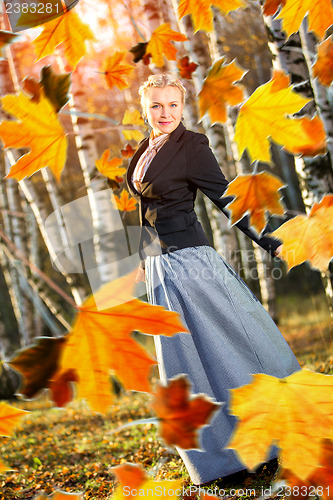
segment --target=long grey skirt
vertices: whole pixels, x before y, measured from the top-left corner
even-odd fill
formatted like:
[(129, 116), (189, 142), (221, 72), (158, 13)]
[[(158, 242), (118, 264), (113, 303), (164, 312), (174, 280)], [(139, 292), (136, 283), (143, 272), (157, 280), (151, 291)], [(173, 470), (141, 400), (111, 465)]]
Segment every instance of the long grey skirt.
[[(225, 402), (207, 425), (200, 430), (200, 449), (185, 450), (177, 447), (177, 451), (183, 460), (193, 483), (199, 485), (244, 469), (245, 465), (239, 459), (236, 451), (225, 448), (237, 421), (237, 417), (228, 412), (229, 390), (252, 382), (251, 374), (264, 373), (282, 378), (301, 368), (294, 354), (270, 316), (244, 282), (217, 251), (209, 246), (198, 246), (181, 249), (167, 254), (145, 257), (147, 297), (149, 302), (180, 313), (183, 322), (191, 333), (179, 333), (170, 338), (162, 335), (154, 337), (161, 382), (166, 384), (169, 379), (181, 373), (187, 374), (192, 386), (192, 394), (205, 393), (219, 402)], [(272, 446), (266, 460), (278, 457), (278, 447)]]

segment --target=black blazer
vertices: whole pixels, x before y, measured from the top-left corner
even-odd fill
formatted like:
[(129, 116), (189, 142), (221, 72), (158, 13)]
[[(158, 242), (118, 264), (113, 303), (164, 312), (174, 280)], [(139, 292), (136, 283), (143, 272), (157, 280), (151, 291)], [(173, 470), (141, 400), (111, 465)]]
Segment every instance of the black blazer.
[[(194, 204), (198, 188), (211, 199), (213, 203), (229, 217), (229, 213), (224, 207), (234, 198), (230, 196), (221, 198), (228, 184), (213, 153), (210, 148), (208, 139), (206, 135), (187, 130), (181, 122), (176, 129), (171, 133), (169, 139), (154, 157), (143, 178), (141, 194), (136, 190), (131, 180), (132, 175), (137, 162), (149, 143), (149, 136), (143, 140), (132, 158), (127, 169), (127, 183), (130, 194), (138, 201), (141, 230), (139, 245), (139, 252), (142, 266), (147, 255), (155, 255), (171, 252), (182, 248), (210, 244), (194, 211)], [(246, 216), (235, 225), (273, 256), (276, 249), (282, 242), (274, 238), (264, 236), (260, 238), (248, 227), (248, 217)]]

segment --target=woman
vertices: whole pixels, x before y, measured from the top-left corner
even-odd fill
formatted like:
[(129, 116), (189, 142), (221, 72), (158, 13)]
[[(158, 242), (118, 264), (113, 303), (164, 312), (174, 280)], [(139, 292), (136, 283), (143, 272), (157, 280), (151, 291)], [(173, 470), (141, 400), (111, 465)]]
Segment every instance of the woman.
[[(141, 142), (127, 169), (127, 182), (129, 190), (139, 203), (140, 222), (142, 227), (139, 248), (141, 259), (136, 281), (145, 280), (149, 302), (180, 313), (183, 321), (191, 333), (180, 333), (170, 338), (161, 335), (154, 337), (160, 376), (163, 383), (180, 373), (186, 373), (192, 385), (192, 393), (204, 393), (225, 404), (201, 431), (201, 450), (177, 448), (195, 485), (203, 484), (244, 470), (244, 464), (239, 460), (235, 450), (223, 448), (228, 442), (236, 422), (236, 417), (228, 413), (229, 390), (251, 382), (251, 373), (265, 373), (278, 377), (285, 377), (301, 368), (295, 356), (265, 309), (237, 274), (209, 243), (194, 211), (194, 203), (198, 187), (227, 215), (225, 208), (232, 198), (221, 198), (228, 184), (209, 146), (206, 135), (187, 130), (181, 122), (186, 89), (178, 79), (168, 74), (150, 75), (139, 91), (144, 115), (152, 128), (150, 136)], [(235, 225), (272, 255), (279, 253), (281, 241), (264, 236), (260, 238), (248, 228), (247, 217)], [(276, 458), (278, 449), (273, 446), (267, 459)]]

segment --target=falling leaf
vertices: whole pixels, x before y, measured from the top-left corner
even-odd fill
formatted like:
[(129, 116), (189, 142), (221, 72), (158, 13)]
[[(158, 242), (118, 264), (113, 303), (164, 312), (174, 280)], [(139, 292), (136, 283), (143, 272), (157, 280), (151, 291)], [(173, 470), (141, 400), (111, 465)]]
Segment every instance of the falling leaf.
[(27, 77), (22, 81), (22, 85), (21, 87), (24, 92), (25, 93), (30, 95), (31, 97), (31, 101), (37, 103), (40, 101), (41, 95), (41, 87), (40, 82), (39, 82), (33, 78), (29, 77)]
[(281, 198), (278, 191), (286, 185), (282, 181), (275, 176), (267, 172), (262, 172), (258, 174), (246, 175), (238, 175), (233, 181), (229, 183), (228, 187), (223, 196), (237, 196), (227, 207), (231, 212), (231, 223), (234, 224), (240, 220), (245, 214), (250, 213), (250, 226), (254, 227), (259, 234), (262, 232), (266, 224), (266, 210), (272, 214), (283, 215), (285, 210), (281, 202)]
[(190, 384), (186, 375), (180, 375), (170, 380), (167, 386), (160, 385), (155, 395), (155, 399), (151, 406), (158, 416), (160, 423), (160, 435), (168, 445), (176, 445), (184, 449), (195, 448), (199, 448), (198, 438), (197, 434), (199, 428), (207, 424), (213, 412), (220, 408), (221, 403), (215, 403), (206, 394), (201, 394), (190, 398)]
[(110, 500), (123, 500), (137, 498), (143, 498), (147, 500), (152, 500), (160, 497), (169, 500), (179, 500), (182, 490), (182, 480), (173, 480), (155, 481), (147, 478), (146, 473), (140, 465), (126, 463), (122, 465), (112, 468), (119, 480), (120, 484), (113, 495)]
[(148, 42), (140, 42), (134, 46), (130, 49), (129, 48), (129, 52), (133, 54), (134, 57), (133, 60), (136, 64), (138, 62), (146, 56), (146, 51), (148, 44)]
[(310, 100), (305, 98), (294, 92), (291, 86), (287, 86), (289, 80), (283, 72), (275, 71), (271, 80), (265, 84), (257, 88), (249, 98), (241, 107), (236, 123), (235, 140), (238, 146), (239, 154), (242, 155), (243, 151), (247, 148), (251, 161), (258, 160), (265, 162), (270, 162), (269, 146), (270, 148), (269, 137), (277, 143), (283, 145), (287, 150), (313, 143), (315, 140), (311, 139), (303, 125), (303, 121), (298, 119), (289, 118), (288, 115), (295, 113), (305, 106)]
[(214, 6), (221, 10), (224, 15), (233, 10), (236, 10), (241, 7), (246, 7), (246, 3), (241, 0), (215, 0), (211, 1), (207, 0), (180, 0), (178, 8), (178, 15), (179, 19), (190, 14), (192, 18), (194, 26), (194, 32), (201, 30), (208, 32), (213, 31), (213, 13), (210, 7)]
[(286, 0), (284, 5), (277, 17), (283, 20), (282, 25), (282, 29), (287, 33), (288, 37), (299, 30), (300, 27), (305, 16), (308, 15), (308, 30), (314, 32), (319, 38), (323, 38), (327, 30), (333, 23), (333, 10), (331, 0)]
[(134, 66), (131, 65), (126, 62), (125, 59), (127, 52), (125, 51), (117, 51), (111, 56), (107, 57), (104, 66), (103, 72), (105, 75), (108, 87), (111, 88), (115, 86), (122, 90), (129, 87), (128, 78), (134, 70)]
[(122, 158), (115, 157), (110, 160), (108, 158), (111, 153), (110, 149), (106, 149), (103, 153), (100, 159), (96, 160), (95, 164), (100, 173), (109, 178), (114, 180), (117, 176), (121, 177), (127, 172), (125, 167), (120, 168), (123, 162)]
[(312, 69), (314, 77), (317, 77), (321, 84), (329, 87), (333, 80), (333, 43), (331, 37), (318, 45), (317, 54), (317, 60)]
[(333, 442), (329, 439), (323, 439), (321, 443), (321, 452), (320, 465), (304, 480), (302, 480), (294, 474), (289, 469), (283, 468), (279, 478), (287, 480), (291, 492), (290, 499), (297, 499), (304, 498), (304, 492), (313, 490), (313, 488), (319, 488), (321, 492), (317, 494), (325, 500), (333, 497), (330, 492), (333, 482)]
[(190, 79), (192, 78), (192, 74), (196, 69), (198, 66), (197, 64), (193, 62), (189, 62), (189, 56), (185, 56), (183, 57), (177, 61), (177, 67), (179, 70), (179, 75), (181, 78)]
[(313, 206), (309, 215), (299, 215), (283, 224), (271, 234), (283, 241), (281, 252), (281, 257), (286, 260), (289, 269), (307, 260), (313, 267), (325, 272), (333, 255), (333, 195), (325, 195), (321, 201)]
[(3, 402), (0, 402), (0, 436), (8, 436), (12, 435), (15, 428), (23, 416), (27, 414), (28, 412), (9, 405)]
[(67, 73), (59, 74), (54, 71), (53, 70), (51, 65), (47, 66), (43, 66), (41, 72), (41, 76), (40, 85), (43, 87), (45, 96), (48, 98), (53, 105), (56, 112), (59, 112), (61, 108), (65, 106), (70, 99), (69, 92), (71, 84), (71, 73)]
[(119, 197), (115, 195), (112, 197), (112, 201), (116, 208), (121, 211), (127, 212), (136, 210), (136, 207), (137, 203), (134, 198), (130, 197), (128, 193), (124, 188), (121, 193), (120, 197)]
[(51, 396), (52, 401), (59, 407), (64, 407), (68, 403), (74, 399), (73, 382), (78, 382), (78, 377), (76, 371), (72, 369), (70, 369), (61, 373), (55, 378), (50, 380), (49, 384), (49, 388)]
[(19, 37), (20, 36), (15, 33), (10, 32), (12, 31), (0, 30), (0, 55), (2, 54), (2, 50), (5, 46), (10, 44), (16, 41)]
[(71, 9), (59, 17), (46, 23), (43, 27), (42, 33), (33, 41), (37, 55), (36, 61), (54, 53), (56, 47), (60, 46), (64, 49), (64, 54), (70, 66), (74, 69), (82, 57), (86, 55), (87, 51), (86, 44), (89, 41), (95, 41), (95, 38), (89, 26), (81, 20), (79, 15)]
[(282, 379), (261, 373), (254, 374), (251, 383), (235, 389), (231, 389), (230, 412), (237, 416), (240, 420), (237, 424), (228, 447), (236, 450), (242, 462), (250, 469), (254, 469), (258, 463), (265, 461), (270, 446), (276, 443), (281, 450), (281, 455), (283, 466), (289, 469), (303, 480), (319, 465), (320, 460), (321, 440), (325, 438), (332, 438), (333, 430), (333, 376), (320, 374), (306, 369), (295, 371), (289, 376)]
[(151, 54), (152, 58), (152, 62), (157, 66), (161, 68), (164, 64), (163, 54), (168, 60), (176, 60), (176, 56), (177, 50), (171, 41), (184, 41), (188, 38), (184, 35), (171, 29), (168, 23), (163, 23), (157, 28), (153, 32), (146, 48), (146, 52)]
[(26, 29), (35, 27), (47, 23), (64, 14), (64, 9), (61, 0), (39, 0), (38, 7), (37, 9), (30, 8), (22, 9), (24, 12), (21, 11), (20, 15), (17, 20), (15, 24), (15, 28), (22, 27)]
[(12, 469), (7, 466), (0, 460), (0, 474), (2, 474), (4, 472), (12, 470)]
[(124, 149), (121, 150), (121, 154), (124, 158), (128, 158), (132, 157), (135, 151), (135, 149), (128, 143), (127, 143)]
[(76, 386), (79, 397), (87, 399), (94, 410), (105, 413), (112, 401), (109, 385), (109, 377), (110, 371), (114, 372), (126, 389), (131, 390), (150, 392), (150, 388), (148, 380), (149, 371), (155, 361), (138, 342), (133, 339), (131, 333), (135, 330), (152, 335), (157, 335), (161, 334), (169, 336), (179, 332), (187, 332), (186, 327), (182, 324), (178, 313), (169, 311), (160, 306), (154, 306), (133, 298), (132, 290), (135, 285), (136, 268), (132, 273), (108, 283), (97, 292), (89, 297), (79, 309), (63, 353), (61, 364), (61, 371), (72, 369), (76, 370), (79, 380)]
[(239, 68), (234, 61), (227, 65), (224, 65), (224, 58), (220, 58), (210, 69), (204, 82), (202, 89), (199, 94), (199, 107), (200, 117), (201, 119), (208, 110), (212, 124), (219, 122), (225, 122), (227, 118), (227, 104), (234, 105), (239, 104), (244, 98), (242, 89), (233, 83), (241, 79), (245, 72)]
[(63, 349), (66, 341), (66, 337), (60, 337), (56, 338), (48, 337), (37, 337), (33, 345), (24, 348), (16, 352), (14, 357), (9, 363), (9, 365), (23, 375), (23, 386), (20, 390), (20, 393), (28, 398), (33, 398), (40, 390), (48, 387), (49, 381), (58, 369), (61, 352)]
[(295, 120), (295, 122), (300, 124), (304, 131), (306, 135), (306, 144), (293, 144), (293, 141), (291, 140), (286, 149), (290, 152), (297, 155), (313, 157), (327, 153), (326, 134), (323, 122), (316, 114), (312, 119), (305, 116), (299, 119)]
[(266, 0), (263, 7), (263, 13), (265, 16), (274, 15), (280, 6), (285, 6), (287, 0)]
[(67, 142), (66, 135), (49, 100), (43, 95), (38, 103), (33, 102), (21, 92), (17, 95), (8, 94), (1, 99), (3, 106), (3, 110), (18, 118), (19, 121), (3, 121), (0, 125), (0, 135), (4, 143), (4, 147), (22, 148), (26, 147), (32, 150), (21, 157), (12, 167), (10, 171), (5, 178), (13, 177), (20, 180), (30, 176), (37, 171), (47, 166), (51, 169), (57, 180), (59, 181), (62, 170), (65, 164), (67, 153)]
[[(133, 125), (144, 126), (144, 122), (139, 111), (137, 110), (132, 111), (126, 110), (123, 118), (122, 123), (125, 125), (129, 124)], [(123, 130), (122, 132), (126, 140), (135, 140), (136, 142), (140, 142), (144, 137), (143, 133), (139, 130), (133, 130), (135, 129), (131, 130)]]

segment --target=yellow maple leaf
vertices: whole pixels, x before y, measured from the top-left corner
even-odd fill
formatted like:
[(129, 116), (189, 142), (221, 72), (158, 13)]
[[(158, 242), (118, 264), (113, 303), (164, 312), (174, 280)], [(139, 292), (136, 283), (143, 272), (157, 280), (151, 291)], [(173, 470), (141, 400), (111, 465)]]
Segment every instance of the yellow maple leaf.
[(60, 370), (64, 371), (72, 369), (76, 371), (79, 381), (77, 385), (78, 396), (87, 399), (94, 410), (105, 413), (112, 402), (112, 396), (110, 391), (109, 378), (110, 371), (115, 372), (117, 376), (126, 389), (150, 392), (148, 377), (150, 368), (156, 362), (139, 343), (132, 338), (131, 331), (137, 330), (150, 335), (157, 335), (161, 334), (169, 336), (179, 332), (187, 332), (186, 327), (182, 324), (178, 313), (166, 310), (160, 306), (155, 306), (133, 298), (132, 291), (136, 270), (124, 277), (119, 278), (105, 285), (97, 292), (88, 298), (80, 308), (67, 340), (60, 363)]
[(127, 169), (119, 166), (124, 162), (122, 158), (115, 157), (110, 160), (108, 158), (111, 153), (110, 149), (106, 149), (103, 153), (100, 159), (96, 160), (95, 164), (100, 173), (109, 178), (115, 180), (116, 177), (120, 177), (124, 175)]
[[(144, 122), (139, 111), (138, 110), (134, 110), (132, 111), (126, 110), (123, 118), (122, 123), (125, 125), (129, 124), (134, 125), (144, 126)], [(132, 139), (136, 141), (136, 142), (140, 142), (145, 137), (141, 131), (139, 130), (123, 130), (122, 132), (126, 140), (129, 141)]]
[(333, 10), (331, 0), (286, 0), (285, 3), (277, 17), (283, 20), (282, 25), (283, 30), (287, 33), (288, 37), (292, 34), (298, 31), (305, 16), (308, 15), (308, 30), (314, 32), (322, 39), (324, 36), (326, 31), (333, 23)]
[(65, 163), (67, 154), (67, 138), (50, 101), (41, 93), (39, 102), (33, 102), (21, 92), (17, 95), (8, 94), (1, 99), (4, 110), (18, 118), (19, 121), (3, 121), (0, 125), (0, 135), (4, 143), (4, 147), (22, 148), (26, 147), (32, 150), (20, 158), (12, 167), (6, 178), (13, 177), (19, 180), (31, 175), (42, 168), (48, 166), (51, 170), (58, 181)]
[(212, 124), (219, 122), (225, 122), (227, 119), (227, 104), (234, 105), (238, 104), (243, 101), (244, 95), (243, 90), (233, 83), (242, 78), (245, 72), (234, 62), (224, 66), (224, 58), (217, 61), (209, 70), (206, 78), (204, 81), (203, 86), (198, 96), (199, 100), (199, 108), (200, 118), (202, 118), (207, 110)]
[(333, 376), (320, 374), (303, 368), (282, 379), (261, 373), (254, 374), (251, 383), (235, 389), (231, 389), (230, 412), (240, 419), (227, 447), (236, 449), (243, 463), (251, 470), (255, 468), (258, 463), (265, 461), (270, 445), (275, 443), (280, 447), (283, 466), (291, 470), (303, 480), (320, 464), (321, 446), (321, 440), (325, 438), (332, 438), (333, 430)]
[(283, 224), (276, 230), (272, 234), (283, 241), (281, 252), (281, 257), (286, 260), (289, 269), (307, 260), (313, 267), (325, 272), (333, 255), (333, 195), (325, 195), (320, 203), (314, 205), (309, 215), (299, 215)]
[(146, 50), (146, 54), (151, 54), (152, 58), (152, 62), (158, 67), (162, 67), (164, 64), (163, 54), (169, 60), (176, 60), (176, 56), (177, 50), (170, 40), (177, 41), (184, 41), (188, 38), (184, 35), (171, 29), (169, 23), (163, 23), (157, 28), (153, 32), (147, 46)]
[(311, 138), (307, 130), (303, 125), (302, 119), (295, 119), (288, 116), (299, 111), (310, 100), (303, 97), (293, 91), (292, 87), (288, 85), (289, 80), (283, 72), (274, 72), (272, 79), (265, 84), (257, 88), (249, 98), (241, 107), (236, 123), (235, 132), (235, 140), (237, 143), (240, 156), (246, 148), (252, 161), (257, 160), (265, 162), (270, 162), (269, 146), (270, 148), (269, 137), (277, 143), (283, 145), (287, 150), (291, 149), (292, 151), (297, 147), (313, 144), (315, 140)]
[(194, 28), (194, 32), (201, 30), (208, 32), (213, 30), (213, 13), (210, 7), (214, 6), (218, 8), (225, 14), (233, 10), (236, 10), (241, 7), (245, 8), (248, 5), (242, 0), (212, 0), (214, 1), (206, 0), (180, 0), (178, 8), (178, 17), (180, 19), (186, 15), (190, 14), (192, 17)]
[(128, 193), (124, 188), (121, 193), (120, 197), (119, 197), (115, 195), (112, 197), (112, 201), (116, 208), (121, 211), (127, 211), (125, 212), (137, 210), (136, 209), (136, 207), (137, 203), (134, 198), (130, 197)]
[(147, 500), (153, 500), (159, 497), (161, 497), (167, 500), (178, 500), (182, 493), (182, 480), (171, 480), (157, 481), (147, 478), (145, 471), (140, 465), (126, 463), (112, 468), (112, 469), (119, 479), (120, 484), (111, 498), (113, 500), (125, 500), (128, 498), (144, 498)]
[(317, 60), (312, 68), (314, 77), (317, 77), (321, 84), (329, 87), (333, 80), (333, 43), (331, 37), (318, 45), (317, 54)]
[(124, 59), (128, 52), (124, 51), (117, 51), (111, 56), (110, 56), (105, 60), (103, 72), (105, 75), (108, 87), (111, 88), (114, 86), (116, 86), (121, 90), (128, 88), (129, 84), (128, 85), (127, 77), (134, 71), (134, 66), (127, 63)]
[(43, 27), (43, 31), (33, 42), (37, 55), (36, 62), (46, 56), (53, 54), (57, 46), (61, 46), (64, 50), (64, 54), (69, 65), (74, 69), (79, 61), (87, 52), (86, 42), (91, 41), (95, 41), (95, 37), (87, 24), (82, 21), (77, 13), (72, 10), (66, 12), (61, 16), (46, 23)]
[(240, 220), (246, 213), (250, 213), (250, 225), (254, 227), (259, 234), (262, 232), (266, 224), (266, 211), (279, 215), (284, 215), (284, 208), (280, 201), (281, 197), (279, 195), (278, 190), (284, 187), (284, 183), (275, 176), (267, 172), (262, 172), (258, 174), (246, 175), (239, 175), (233, 181), (229, 183), (228, 187), (223, 196), (229, 196), (231, 195), (236, 197), (232, 202), (227, 205), (227, 209), (231, 211), (231, 223), (234, 224)]

